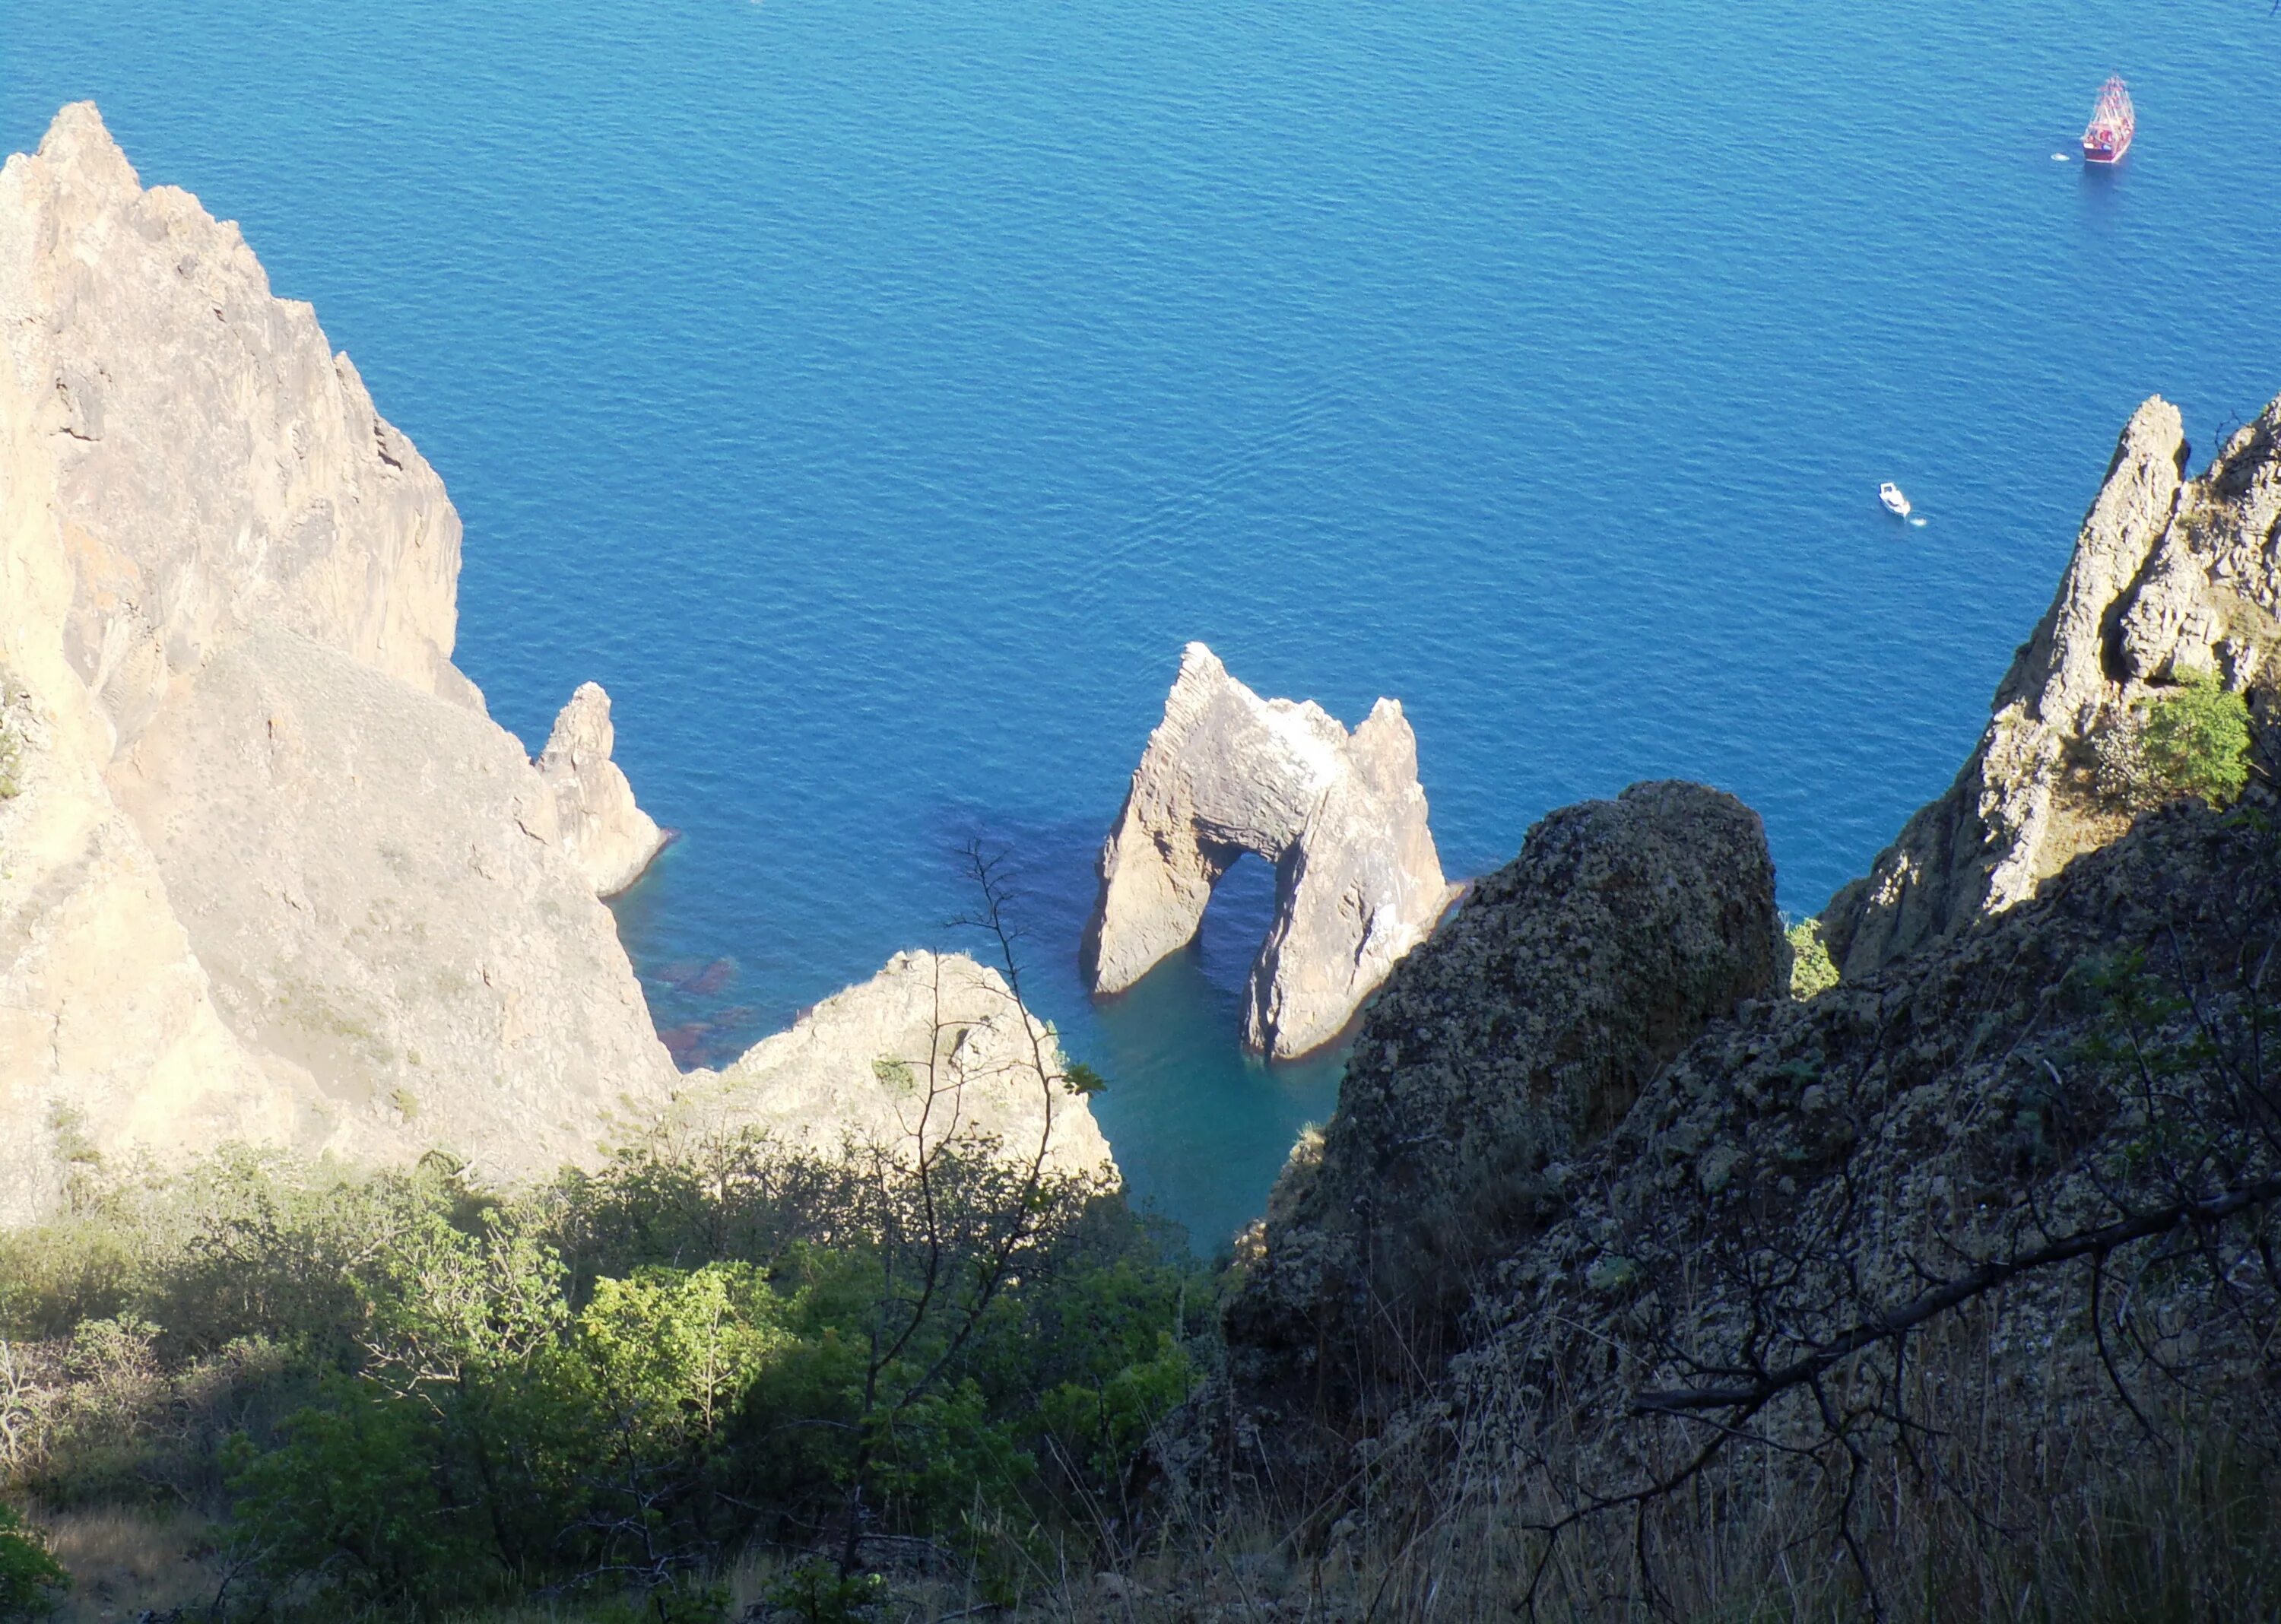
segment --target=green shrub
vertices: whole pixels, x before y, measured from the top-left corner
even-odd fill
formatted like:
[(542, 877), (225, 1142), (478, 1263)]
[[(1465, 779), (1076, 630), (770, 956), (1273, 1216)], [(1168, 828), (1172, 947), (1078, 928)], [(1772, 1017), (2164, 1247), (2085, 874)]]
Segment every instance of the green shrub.
[(1841, 978), (1822, 940), (1818, 920), (1809, 916), (1789, 926), (1784, 934), (1792, 954), (1789, 991), (1790, 998), (1804, 1001), (1836, 986)]
[(71, 1581), (36, 1534), (27, 1529), (14, 1509), (0, 1503), (0, 1622), (46, 1619)]
[(2196, 796), (2216, 808), (2237, 799), (2247, 783), (2251, 739), (2248, 707), (2242, 695), (2224, 690), (2214, 672), (2187, 669), (2174, 688), (2140, 700), (2131, 715), (2113, 723), (2093, 740), (2097, 781), (2102, 793), (2133, 809), (2145, 809), (2183, 796)]
[(2242, 695), (2226, 691), (2212, 671), (2185, 672), (2182, 685), (2175, 692), (2146, 702), (2140, 741), (2153, 785), (2166, 795), (2192, 795), (2220, 807), (2237, 798), (2246, 785), (2250, 740), (2248, 708)]

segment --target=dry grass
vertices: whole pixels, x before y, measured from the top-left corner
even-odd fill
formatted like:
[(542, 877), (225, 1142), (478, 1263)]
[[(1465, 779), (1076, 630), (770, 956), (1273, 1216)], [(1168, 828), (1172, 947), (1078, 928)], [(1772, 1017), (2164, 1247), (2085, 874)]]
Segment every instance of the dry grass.
[(213, 1548), (212, 1525), (192, 1514), (119, 1508), (102, 1508), (58, 1513), (39, 1519), (58, 1560), (73, 1576), (73, 1589), (56, 1615), (57, 1624), (87, 1624), (136, 1618), (141, 1612), (205, 1606), (213, 1597), (221, 1577), (207, 1558)]

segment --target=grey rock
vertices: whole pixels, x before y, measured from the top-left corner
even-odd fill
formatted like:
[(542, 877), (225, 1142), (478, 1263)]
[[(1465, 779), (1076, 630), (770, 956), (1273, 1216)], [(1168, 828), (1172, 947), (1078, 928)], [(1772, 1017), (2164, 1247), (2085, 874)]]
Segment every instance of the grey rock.
[[(1303, 1380), (1313, 1398), (1370, 1408), (1379, 1378), (1438, 1346), (1476, 1271), (1563, 1207), (1566, 1162), (1619, 1122), (1657, 1070), (1709, 1023), (1774, 990), (1779, 931), (1772, 869), (1759, 818), (1733, 797), (1696, 785), (1662, 781), (1552, 813), (1530, 831), (1515, 861), (1473, 885), (1452, 919), (1400, 965), (1368, 1012), (1320, 1147), (1303, 1146), (1277, 1187), (1256, 1258), (1226, 1320), (1234, 1359), (1255, 1396)], [(1386, 1348), (1379, 1327), (1397, 1327), (1402, 1349)]]
[(1118, 993), (1195, 937), (1213, 889), (1237, 858), (1249, 851), (1277, 867), (1276, 913), (1248, 982), (1244, 1037), (1248, 1046), (1281, 1057), (1303, 1053), (1334, 1039), (1399, 960), (1430, 933), (1450, 896), (1427, 824), (1426, 796), (1417, 779), (1415, 739), (1397, 701), (1382, 698), (1352, 734), (1315, 704), (1262, 699), (1234, 678), (1204, 645), (1191, 642), (1099, 862), (1100, 888), (1082, 951), (1094, 992)]

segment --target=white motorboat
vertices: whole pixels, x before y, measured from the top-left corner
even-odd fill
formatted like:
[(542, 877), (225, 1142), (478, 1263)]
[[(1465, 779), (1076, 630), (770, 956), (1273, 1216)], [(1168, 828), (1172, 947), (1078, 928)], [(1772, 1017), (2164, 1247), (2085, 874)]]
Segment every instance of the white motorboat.
[(1878, 493), (1880, 501), (1886, 510), (1897, 516), (1908, 518), (1912, 511), (1910, 501), (1896, 484), (1889, 481), (1881, 483)]

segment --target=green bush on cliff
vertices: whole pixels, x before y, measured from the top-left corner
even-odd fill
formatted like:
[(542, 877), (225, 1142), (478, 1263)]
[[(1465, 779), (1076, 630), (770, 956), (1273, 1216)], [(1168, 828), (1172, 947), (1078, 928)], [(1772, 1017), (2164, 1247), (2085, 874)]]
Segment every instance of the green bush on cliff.
[(2140, 741), (2151, 782), (2161, 796), (2193, 795), (2218, 807), (2238, 798), (2246, 783), (2250, 739), (2248, 708), (2242, 695), (2224, 690), (2214, 672), (2197, 670), (2185, 673), (2178, 690), (2145, 703)]
[(1840, 978), (1821, 936), (1818, 919), (1808, 917), (1790, 925), (1784, 933), (1792, 955), (1789, 990), (1791, 999), (1807, 1000), (1836, 986)]
[(2097, 778), (2102, 792), (2132, 809), (2144, 809), (2187, 795), (2219, 808), (2238, 797), (2247, 782), (2251, 739), (2248, 708), (2243, 695), (2227, 691), (2215, 674), (2203, 669), (2182, 671), (2177, 686), (2139, 701), (2131, 715), (2116, 722), (2096, 739)]

